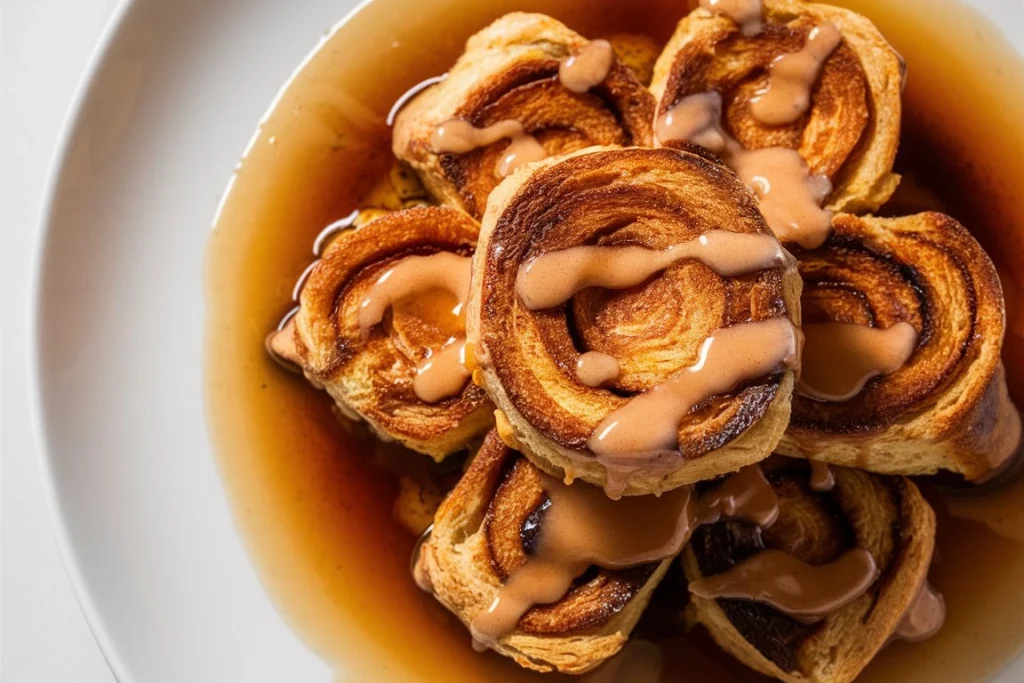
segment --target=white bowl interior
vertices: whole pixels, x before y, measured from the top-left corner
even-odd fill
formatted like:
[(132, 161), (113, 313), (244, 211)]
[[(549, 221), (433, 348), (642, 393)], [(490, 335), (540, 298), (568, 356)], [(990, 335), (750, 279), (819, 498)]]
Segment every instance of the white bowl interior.
[(283, 6), (279, 3), (171, 3), (138, 2), (126, 12), (97, 67), (73, 129), (56, 186), (39, 270), (38, 313), (38, 405), (56, 513), (63, 527), (62, 544), (77, 591), (96, 634), (119, 679), (126, 681), (232, 681), (328, 680), (329, 669), (304, 647), (271, 606), (235, 533), (206, 436), (202, 396), (203, 258), (208, 230), (225, 185), (260, 116), (303, 57), (354, 2), (307, 1)]

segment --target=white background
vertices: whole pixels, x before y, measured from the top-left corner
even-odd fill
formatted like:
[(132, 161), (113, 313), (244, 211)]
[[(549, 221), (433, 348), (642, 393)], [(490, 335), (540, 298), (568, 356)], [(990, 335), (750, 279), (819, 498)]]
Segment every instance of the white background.
[[(0, 221), (0, 297), (3, 301), (0, 378), (0, 440), (3, 532), (0, 607), (0, 680), (13, 683), (111, 683), (113, 679), (78, 607), (63, 569), (46, 510), (31, 437), (26, 400), (26, 331), (29, 257), (36, 233), (43, 183), (70, 100), (94, 47), (119, 0), (0, 0), (0, 209), (3, 217)], [(1022, 0), (995, 0), (993, 13), (1020, 44)]]
[(114, 679), (90, 633), (64, 571), (45, 505), (32, 441), (26, 397), (26, 338), (28, 270), (41, 202), (43, 183), (72, 96), (102, 31), (117, 5), (117, 0), (0, 0), (0, 223), (0, 296), (3, 300), (0, 378), (0, 452), (2, 456), (2, 570), (0, 588), (0, 679), (6, 683), (112, 683)]

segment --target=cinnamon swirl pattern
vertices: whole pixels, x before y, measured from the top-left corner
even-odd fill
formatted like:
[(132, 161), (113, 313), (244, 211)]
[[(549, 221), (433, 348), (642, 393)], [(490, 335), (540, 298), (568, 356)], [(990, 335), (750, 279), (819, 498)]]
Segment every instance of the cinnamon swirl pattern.
[(733, 520), (699, 528), (684, 554), (683, 564), (690, 585), (693, 615), (723, 648), (752, 669), (787, 682), (845, 683), (854, 680), (875, 654), (893, 638), (928, 634), (940, 625), (944, 613), (941, 602), (928, 588), (927, 575), (934, 549), (935, 515), (912, 482), (902, 477), (879, 476), (844, 468), (832, 468), (834, 485), (828, 493), (811, 490), (808, 468), (794, 460), (781, 459), (763, 467), (778, 498), (779, 514), (773, 523), (762, 528)]
[(389, 213), (357, 229), (342, 232), (329, 244), (322, 259), (313, 267), (301, 291), (299, 312), (268, 343), (274, 353), (299, 365), (311, 382), (329, 392), (344, 415), (364, 421), (384, 440), (397, 440), (407, 447), (439, 459), (460, 450), (491, 425), (493, 408), (482, 390), (468, 381), (470, 376), (463, 364), (465, 337), (464, 307), (468, 289), (470, 262), (478, 232), (477, 222), (453, 208), (421, 207)]
[[(676, 523), (669, 519), (668, 537), (678, 536), (673, 547), (651, 560), (635, 555), (631, 566), (614, 569), (589, 568), (586, 561), (573, 568), (548, 564), (541, 572), (570, 580), (557, 586), (552, 594), (533, 596), (537, 604), (522, 590), (520, 581), (525, 568), (538, 561), (539, 547), (560, 506), (575, 504), (567, 496), (587, 486), (582, 483), (569, 487), (545, 475), (526, 459), (503, 444), (495, 432), (490, 432), (463, 477), (438, 510), (431, 536), (420, 548), (415, 568), (419, 583), (469, 626), (479, 641), (530, 669), (582, 674), (616, 653), (625, 643), (651, 595), (688, 535), (686, 511), (689, 493), (642, 501), (646, 513), (658, 513), (659, 520), (673, 517), (681, 522), (680, 534), (671, 529)], [(614, 505), (598, 490), (581, 494), (591, 499), (586, 507)], [(578, 532), (600, 545), (601, 534), (588, 527), (584, 517)], [(550, 580), (533, 579), (546, 585)]]
[(399, 113), (394, 127), (393, 148), (396, 156), (412, 164), (433, 196), (478, 218), (483, 214), (488, 195), (502, 178), (521, 164), (593, 145), (651, 145), (654, 99), (629, 68), (622, 63), (605, 40), (591, 43), (552, 18), (539, 14), (510, 13), (469, 39), (465, 51), (444, 80), (418, 96)]
[(1006, 325), (1001, 287), (991, 260), (964, 227), (944, 214), (926, 213), (893, 219), (836, 215), (832, 238), (821, 249), (795, 252), (804, 282), (803, 304), (805, 340), (802, 379), (794, 397), (791, 423), (778, 451), (886, 473), (924, 474), (946, 469), (975, 480), (995, 469), (1019, 449), (1020, 419), (1008, 396), (1000, 355)]
[[(604, 486), (610, 496), (647, 494), (727, 473), (768, 456), (787, 423), (798, 339), (800, 281), (789, 256), (771, 234), (757, 210), (752, 194), (721, 164), (696, 150), (593, 149), (547, 161), (511, 176), (491, 195), (475, 260), (467, 330), (480, 366), (476, 376), (500, 409), (498, 425), (503, 437), (547, 473)], [(585, 367), (594, 351), (617, 360), (615, 372), (595, 385)]]
[[(741, 3), (747, 10), (733, 19), (713, 2), (682, 19), (657, 64), (651, 88), (658, 100), (657, 117), (663, 122), (693, 97), (714, 93), (720, 100), (721, 127), (742, 148), (747, 150), (796, 149), (817, 184), (825, 183), (818, 203), (832, 211), (862, 212), (875, 210), (891, 196), (899, 181), (892, 168), (899, 139), (903, 61), (869, 20), (846, 9), (796, 0), (763, 0), (763, 16), (758, 17), (757, 3)], [(660, 135), (664, 144), (672, 141)]]
[(859, 215), (886, 203), (900, 179), (892, 171), (900, 129), (901, 59), (869, 21), (847, 10), (798, 0), (704, 0), (681, 22), (659, 58), (650, 38), (625, 34), (589, 41), (548, 16), (513, 12), (473, 36), (450, 73), (424, 81), (397, 100), (390, 113), (396, 166), (368, 193), (297, 287), (300, 308), (266, 343), (275, 358), (295, 365), (349, 417), (365, 421), (377, 435), (440, 460), (483, 443), (462, 471), (459, 457), (440, 465), (412, 458), (429, 476), (411, 476), (402, 448), (376, 457), (400, 476), (395, 517), (421, 537), (413, 556), (414, 579), (468, 627), (474, 643), (540, 672), (586, 673), (620, 651), (674, 561), (655, 627), (675, 625), (675, 587), (688, 599), (688, 623), (701, 622), (723, 649), (757, 672), (790, 682), (849, 683), (891, 639), (924, 640), (941, 627), (945, 604), (926, 579), (935, 545), (935, 515), (908, 476), (950, 471), (978, 484), (1008, 466), (1021, 444), (1021, 420), (1009, 398), (1000, 357), (1005, 325), (1003, 294), (992, 262), (963, 226), (939, 212), (887, 219)]

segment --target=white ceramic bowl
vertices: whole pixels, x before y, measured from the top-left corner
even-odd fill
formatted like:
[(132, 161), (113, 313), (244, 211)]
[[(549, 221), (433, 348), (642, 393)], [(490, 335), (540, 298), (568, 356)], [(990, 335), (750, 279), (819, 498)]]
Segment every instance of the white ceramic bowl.
[[(117, 678), (123, 682), (317, 681), (331, 678), (327, 667), (302, 645), (270, 604), (235, 533), (207, 439), (202, 400), (203, 256), (210, 223), (225, 185), (262, 112), (309, 50), (356, 3), (344, 0), (172, 2), (138, 0), (119, 9), (73, 106), (50, 182), (47, 212), (36, 263), (33, 406), (45, 485), (67, 567), (87, 618)], [(1019, 1), (973, 1), (1009, 33), (1019, 50), (1024, 42)], [(1000, 680), (1024, 680), (1020, 663)]]

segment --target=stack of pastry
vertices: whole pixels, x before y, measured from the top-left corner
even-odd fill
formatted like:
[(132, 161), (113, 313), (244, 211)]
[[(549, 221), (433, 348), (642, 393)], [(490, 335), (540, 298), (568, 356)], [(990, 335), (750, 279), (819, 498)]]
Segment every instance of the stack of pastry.
[(509, 14), (474, 36), (446, 78), (411, 100), (396, 116), (393, 145), (396, 156), (414, 169), (439, 206), (397, 210), (334, 238), (302, 289), (297, 314), (269, 340), (269, 348), (331, 394), (343, 415), (364, 421), (381, 437), (438, 459), (474, 447), (489, 430), (458, 483), (437, 510), (432, 532), (417, 550), (415, 578), (469, 627), (475, 642), (539, 671), (587, 672), (620, 651), (671, 563), (681, 562), (691, 594), (690, 613), (729, 654), (764, 674), (788, 681), (850, 682), (892, 638), (925, 638), (941, 624), (942, 603), (926, 582), (935, 536), (935, 515), (908, 476), (949, 470), (977, 482), (1002, 466), (1020, 445), (1020, 420), (1007, 395), (1000, 358), (1004, 321), (1002, 294), (992, 263), (964, 227), (935, 212), (886, 220), (863, 214), (884, 204), (900, 180), (891, 170), (899, 135), (902, 61), (869, 21), (847, 10), (795, 0), (712, 0), (683, 19), (654, 66), (649, 89), (642, 57), (623, 61), (614, 39), (589, 41), (546, 15)]

